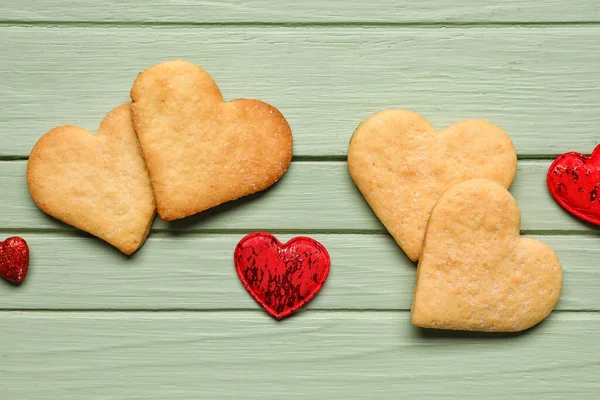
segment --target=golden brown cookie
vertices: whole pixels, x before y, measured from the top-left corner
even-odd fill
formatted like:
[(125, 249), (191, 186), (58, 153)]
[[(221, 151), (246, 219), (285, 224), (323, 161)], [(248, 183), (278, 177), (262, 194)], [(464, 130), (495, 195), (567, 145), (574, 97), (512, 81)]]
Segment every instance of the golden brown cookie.
[(292, 155), (292, 136), (290, 127), (280, 112), (268, 104), (255, 100), (240, 100), (224, 102), (219, 89), (214, 81), (202, 68), (184, 61), (173, 61), (162, 63), (149, 68), (138, 76), (131, 90), (133, 115), (135, 127), (152, 181), (159, 216), (166, 221), (182, 218), (221, 204), (265, 189), (277, 181), (287, 171)]
[(520, 213), (516, 202), (509, 192), (498, 183), (485, 179), (474, 179), (453, 185), (443, 194), (433, 209), (428, 224), (423, 252), (417, 270), (417, 280), (412, 310), (412, 320), (414, 325), (427, 328), (480, 331), (520, 331), (532, 327), (548, 316), (559, 299), (562, 285), (562, 270), (558, 257), (550, 247), (537, 240), (520, 237)]
[(130, 104), (124, 104), (110, 112), (103, 120), (96, 135), (82, 128), (74, 126), (63, 126), (52, 129), (36, 143), (29, 158), (27, 170), (27, 180), (32, 198), (41, 210), (50, 215), (106, 241), (126, 254), (132, 254), (143, 244), (148, 234), (155, 215), (155, 204), (149, 177), (139, 147), (132, 122)]
[(415, 113), (402, 110), (389, 110), (376, 113), (362, 122), (353, 134), (348, 153), (348, 166), (353, 180), (379, 219), (412, 261), (418, 260), (421, 252), (427, 223), (431, 211), (441, 194), (452, 184), (474, 178), (489, 178), (509, 188), (516, 173), (516, 153), (510, 137), (496, 125), (482, 120), (461, 121), (438, 132), (426, 119)]

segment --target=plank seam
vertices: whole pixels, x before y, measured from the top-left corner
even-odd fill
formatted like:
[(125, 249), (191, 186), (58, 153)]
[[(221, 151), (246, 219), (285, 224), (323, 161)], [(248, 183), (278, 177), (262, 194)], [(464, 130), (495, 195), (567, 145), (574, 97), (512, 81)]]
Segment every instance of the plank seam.
[[(211, 234), (212, 235), (244, 235), (250, 232), (263, 231), (268, 231), (274, 234), (289, 234), (293, 235), (314, 234), (324, 235), (328, 234), (335, 235), (389, 235), (384, 229), (271, 229), (267, 227), (255, 227), (244, 229), (232, 229), (228, 228), (216, 229), (209, 229), (159, 228), (150, 230), (153, 236), (163, 238), (173, 236), (190, 236)], [(39, 234), (60, 233), (66, 236), (93, 237), (90, 234), (68, 226), (61, 228), (20, 228), (12, 227), (4, 228), (0, 227), (0, 233), (5, 234)], [(586, 230), (521, 230), (519, 234), (529, 236), (600, 236), (600, 229), (596, 227), (591, 227)]]
[(429, 29), (448, 28), (506, 27), (531, 27), (535, 28), (562, 27), (584, 27), (600, 25), (600, 20), (572, 21), (492, 21), (482, 22), (454, 21), (425, 21), (401, 22), (353, 21), (323, 22), (313, 21), (293, 22), (252, 21), (238, 22), (174, 22), (142, 21), (64, 21), (42, 20), (0, 20), (0, 27), (37, 27), (60, 28), (102, 27), (117, 28), (189, 28), (202, 27), (213, 28), (233, 27), (248, 28), (252, 27), (271, 28), (317, 28), (321, 27), (338, 28), (380, 28), (404, 27)]
[[(265, 313), (262, 309), (254, 308), (207, 308), (203, 309), (183, 308), (150, 309), (136, 308), (125, 308), (121, 309), (107, 308), (96, 308), (84, 309), (66, 308), (62, 309), (58, 308), (0, 308), (0, 313), (22, 312), (33, 313), (46, 313), (50, 312), (54, 313), (58, 312), (65, 313), (161, 313), (232, 313), (236, 312), (253, 313)], [(300, 311), (297, 315), (312, 313), (314, 314), (319, 313), (410, 313), (412, 309), (371, 309), (367, 308), (363, 309), (359, 308), (354, 309), (350, 308), (313, 308)], [(592, 309), (555, 309), (552, 313), (581, 313), (600, 314), (600, 310)]]

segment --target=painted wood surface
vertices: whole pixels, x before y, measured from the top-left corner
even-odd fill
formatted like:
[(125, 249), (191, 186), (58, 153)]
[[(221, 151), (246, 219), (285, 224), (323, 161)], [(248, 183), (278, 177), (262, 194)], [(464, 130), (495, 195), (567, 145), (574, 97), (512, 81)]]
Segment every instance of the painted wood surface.
[[(310, 161), (306, 162), (293, 162), (284, 178), (268, 191), (232, 202), (189, 218), (169, 223), (164, 222), (157, 218), (152, 228), (156, 231), (182, 231), (251, 230), (352, 232), (386, 232), (383, 227), (362, 197), (349, 176), (346, 162)], [(593, 228), (564, 211), (550, 196), (545, 179), (550, 160), (524, 160), (519, 162), (516, 178), (511, 190), (520, 207), (522, 215), (522, 229), (526, 231), (548, 231), (567, 230), (600, 235), (600, 230)], [(43, 214), (30, 199), (26, 181), (26, 161), (0, 161), (0, 187), (5, 188), (4, 201), (0, 202), (1, 228), (16, 230), (23, 228), (66, 230), (73, 229)]]
[[(123, 1), (0, 0), (0, 238), (23, 235), (33, 249), (30, 276), (19, 288), (0, 281), (0, 400), (77, 399), (375, 399), (419, 398), (424, 399), (597, 399), (600, 392), (598, 344), (600, 321), (600, 231), (567, 215), (548, 195), (544, 177), (553, 156), (566, 151), (590, 152), (600, 140), (600, 2), (593, 0), (563, 0), (476, 2), (470, 0), (224, 1), (167, 0)], [(500, 125), (511, 135), (520, 157), (517, 177), (511, 189), (522, 211), (522, 232), (554, 247), (564, 267), (564, 290), (556, 311), (538, 327), (517, 336), (424, 331), (410, 326), (410, 311), (415, 267), (389, 237), (350, 180), (344, 160), (350, 137), (360, 121), (375, 111), (394, 107), (414, 109), (440, 128), (461, 119), (486, 118)], [(76, 124), (94, 131), (108, 110), (128, 99), (130, 85), (140, 71), (156, 62), (182, 57), (201, 65), (211, 73), (227, 98), (252, 97), (272, 103), (286, 115), (294, 131), (295, 159), (283, 180), (267, 191), (175, 223), (155, 222), (149, 241), (130, 259), (98, 240), (43, 215), (30, 200), (25, 180), (26, 158), (37, 138), (56, 125)], [(334, 264), (322, 293), (294, 318), (277, 323), (257, 308), (236, 278), (232, 260), (234, 244), (252, 230), (272, 230), (284, 241), (298, 234), (311, 235), (328, 246)]]
[(507, 23), (520, 22), (583, 22), (600, 21), (600, 6), (596, 1), (582, 0), (545, 0), (541, 1), (519, 0), (505, 0), (501, 2), (462, 0), (434, 0), (412, 1), (382, 0), (367, 2), (363, 0), (335, 0), (331, 1), (311, 0), (281, 0), (277, 1), (263, 0), (248, 1), (238, 0), (213, 1), (181, 0), (174, 1), (150, 0), (135, 5), (119, 0), (106, 0), (99, 2), (92, 0), (78, 0), (66, 2), (59, 0), (44, 0), (41, 5), (39, 0), (21, 0), (17, 2), (6, 0), (0, 3), (0, 21), (29, 22), (134, 22), (149, 23), (158, 22), (181, 23), (356, 23), (461, 23), (476, 22), (480, 23), (501, 22)]
[[(24, 284), (18, 288), (8, 284), (0, 284), (0, 310), (30, 309), (109, 310), (254, 310), (258, 307), (247, 294), (238, 279), (233, 264), (233, 248), (245, 234), (154, 234), (138, 253), (129, 259), (99, 240), (80, 234), (28, 233), (22, 235), (32, 247), (31, 273)], [(411, 308), (416, 268), (387, 234), (310, 234), (327, 247), (332, 259), (330, 275), (322, 291), (306, 308), (319, 310), (407, 310)], [(553, 247), (560, 259), (564, 270), (564, 288), (557, 310), (600, 310), (600, 268), (589, 260), (600, 260), (600, 237), (588, 237), (557, 235), (532, 235)], [(281, 240), (288, 240), (295, 234), (277, 234)]]
[(293, 128), (296, 156), (345, 156), (351, 135), (361, 120), (379, 110), (387, 108), (410, 108), (424, 115), (440, 128), (462, 119), (482, 118), (495, 122), (510, 134), (521, 156), (553, 155), (566, 151), (590, 151), (599, 138), (600, 100), (598, 49), (599, 25), (538, 27), (319, 27), (154, 27), (60, 27), (0, 27), (4, 57), (0, 57), (0, 87), (4, 88), (0, 101), (0, 156), (26, 156), (39, 136), (58, 125), (73, 124), (95, 130), (103, 117), (110, 109), (128, 100), (130, 87), (137, 74), (147, 67), (166, 59), (184, 58), (202, 65), (219, 84), (226, 99), (255, 97), (279, 107)]
[(308, 311), (296, 318), (278, 323), (259, 312), (199, 313), (4, 313), (0, 315), (0, 329), (3, 333), (0, 382), (6, 399), (42, 398), (47, 399), (180, 399), (184, 398), (279, 399), (393, 399), (404, 398), (435, 399), (455, 397), (463, 399), (502, 398), (560, 399), (573, 398), (590, 400), (597, 399), (599, 385), (597, 377), (600, 361), (596, 352), (600, 318), (598, 313), (557, 313), (533, 330), (520, 335), (480, 335), (422, 331), (412, 327), (407, 312), (389, 313), (334, 312), (318, 313)]

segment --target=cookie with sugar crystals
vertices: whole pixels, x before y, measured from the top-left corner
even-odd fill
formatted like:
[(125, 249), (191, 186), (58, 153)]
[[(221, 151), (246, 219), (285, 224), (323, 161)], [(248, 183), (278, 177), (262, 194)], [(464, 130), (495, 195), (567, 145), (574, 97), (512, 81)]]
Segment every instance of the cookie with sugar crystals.
[(516, 172), (517, 157), (512, 141), (502, 129), (488, 121), (480, 120), (460, 121), (438, 132), (424, 117), (413, 112), (402, 110), (388, 110), (374, 114), (362, 122), (353, 134), (348, 153), (348, 164), (351, 177), (379, 219), (411, 260), (416, 261), (421, 253), (427, 222), (432, 209), (443, 192), (454, 183), (474, 178), (486, 178), (496, 181), (506, 188), (510, 187)]
[(133, 117), (136, 130), (153, 185), (159, 217), (167, 221), (182, 218), (238, 198), (266, 189), (282, 177), (289, 165), (292, 155), (292, 133), (287, 121), (277, 109), (265, 103), (255, 100), (239, 100), (224, 102), (220, 90), (208, 73), (198, 66), (179, 60), (160, 63), (142, 72), (135, 81), (131, 90)]

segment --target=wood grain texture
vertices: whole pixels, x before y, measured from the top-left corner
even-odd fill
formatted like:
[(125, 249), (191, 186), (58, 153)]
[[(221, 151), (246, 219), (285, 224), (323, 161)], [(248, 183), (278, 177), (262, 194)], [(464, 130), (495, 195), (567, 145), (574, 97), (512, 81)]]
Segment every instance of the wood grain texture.
[(489, 119), (504, 128), (511, 136), (520, 155), (546, 155), (572, 151), (589, 152), (598, 141), (600, 97), (600, 54), (597, 50), (600, 26), (587, 25), (544, 27), (342, 27), (246, 27), (141, 28), (67, 27), (60, 28), (24, 27), (0, 27), (0, 85), (3, 89), (0, 105), (3, 117), (0, 121), (0, 156), (26, 156), (38, 138), (56, 125), (75, 124), (95, 131), (103, 116), (113, 107), (128, 100), (130, 86), (139, 71), (160, 61), (181, 58), (200, 64), (214, 77), (227, 99), (253, 97), (271, 103), (283, 112), (293, 129), (296, 156), (345, 156), (352, 133), (362, 119), (377, 111), (388, 108), (408, 108), (423, 114), (439, 128), (462, 119), (477, 118)]
[(273, 1), (265, 0), (244, 1), (238, 0), (212, 1), (181, 0), (175, 1), (150, 0), (133, 7), (131, 3), (118, 0), (105, 0), (100, 3), (93, 0), (79, 0), (67, 2), (60, 0), (21, 0), (17, 2), (7, 1), (0, 3), (0, 15), (3, 21), (68, 21), (133, 22), (149, 23), (158, 22), (181, 23), (246, 23), (250, 22), (279, 23), (418, 23), (527, 22), (583, 22), (600, 20), (600, 8), (596, 2), (587, 0), (545, 0), (534, 2), (527, 0), (506, 0), (500, 3), (486, 2), (474, 2), (470, 0), (436, 0), (412, 1), (382, 0), (367, 2), (360, 0), (333, 1), (309, 0), (300, 1), (288, 0)]
[[(597, 333), (600, 329), (600, 231), (571, 217), (550, 198), (544, 180), (551, 156), (568, 151), (590, 152), (600, 140), (600, 51), (600, 2), (593, 0), (506, 0), (500, 3), (465, 0), (294, 1), (190, 0), (105, 1), (81, 0), (0, 0), (0, 239), (17, 234), (29, 241), (32, 256), (29, 277), (20, 287), (0, 282), (0, 400), (74, 399), (370, 399), (597, 399), (600, 391)], [(524, 230), (555, 248), (564, 268), (564, 290), (556, 311), (539, 326), (521, 335), (489, 335), (424, 331), (411, 326), (409, 315), (416, 269), (386, 233), (349, 178), (344, 158), (352, 132), (363, 118), (385, 108), (407, 108), (420, 112), (439, 128), (463, 119), (488, 118), (510, 133), (521, 159), (512, 192), (521, 207)], [(296, 160), (282, 181), (268, 191), (169, 225), (158, 220), (146, 245), (129, 259), (101, 241), (44, 216), (30, 200), (25, 179), (26, 160), (8, 161), (27, 156), (36, 140), (54, 126), (73, 123), (94, 131), (108, 110), (129, 100), (129, 89), (137, 74), (152, 64), (180, 57), (203, 66), (218, 82), (226, 99), (257, 98), (277, 106), (288, 118), (294, 132)], [(261, 311), (239, 283), (231, 255), (238, 240), (251, 230), (274, 230), (282, 241), (301, 233), (320, 239), (332, 255), (332, 270), (322, 292), (298, 315), (278, 323)]]
[[(102, 242), (84, 235), (48, 234), (29, 234), (22, 235), (28, 242), (32, 251), (31, 267), (26, 281), (19, 287), (0, 283), (0, 309), (47, 309), (184, 310), (259, 309), (240, 283), (233, 265), (233, 253), (235, 246), (245, 234), (189, 235), (153, 235), (137, 254), (129, 259)], [(322, 234), (310, 234), (327, 247), (332, 259), (331, 272), (321, 293), (308, 305), (308, 309), (344, 309), (411, 310), (416, 268), (388, 235)], [(546, 243), (555, 249), (561, 261), (564, 272), (564, 288), (557, 310), (600, 310), (600, 269), (596, 260), (600, 259), (600, 237), (554, 236), (530, 236)], [(296, 235), (278, 234), (279, 239), (287, 240)]]
[[(383, 227), (357, 189), (349, 176), (346, 162), (293, 162), (283, 179), (267, 191), (229, 203), (181, 220), (165, 223), (157, 218), (152, 228), (156, 231), (208, 231), (228, 229), (238, 230), (260, 230), (385, 232)], [(600, 234), (600, 231), (573, 217), (561, 208), (551, 197), (546, 186), (545, 177), (550, 161), (527, 160), (519, 161), (516, 178), (511, 189), (522, 211), (522, 230), (569, 230)], [(31, 229), (53, 229), (62, 230), (73, 229), (43, 214), (30, 199), (26, 181), (26, 161), (0, 161), (0, 186), (3, 190), (3, 199), (0, 203), (0, 229), (6, 230)]]
[(520, 335), (486, 335), (431, 332), (412, 328), (408, 313), (361, 313), (355, 312), (305, 313), (279, 323), (260, 313), (248, 312), (213, 313), (20, 313), (0, 313), (0, 331), (4, 332), (0, 346), (0, 391), (5, 399), (158, 399), (214, 399), (218, 398), (253, 399), (396, 399), (401, 398), (438, 399), (457, 398), (474, 400), (518, 398), (545, 399), (596, 399), (600, 389), (597, 373), (600, 363), (595, 351), (600, 321), (599, 313), (555, 314), (535, 329)]

